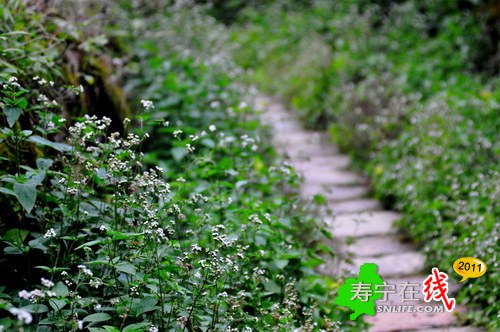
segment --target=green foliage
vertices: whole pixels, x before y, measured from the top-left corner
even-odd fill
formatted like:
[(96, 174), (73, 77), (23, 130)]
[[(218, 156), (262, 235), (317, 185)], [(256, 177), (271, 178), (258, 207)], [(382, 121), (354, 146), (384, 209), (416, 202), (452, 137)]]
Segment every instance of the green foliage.
[[(0, 227), (3, 272), (0, 278), (0, 325), (6, 330), (43, 331), (169, 331), (237, 331), (265, 330), (290, 331), (300, 327), (306, 331), (346, 329), (357, 330), (362, 326), (347, 322), (346, 312), (332, 305), (337, 284), (313, 271), (322, 262), (317, 251), (326, 249), (317, 244), (323, 239), (322, 230), (301, 205), (295, 191), (299, 178), (289, 166), (276, 160), (254, 111), (241, 99), (245, 92), (234, 80), (242, 72), (230, 61), (225, 30), (197, 7), (170, 6), (168, 1), (139, 7), (129, 2), (116, 1), (103, 8), (78, 4), (77, 16), (64, 19), (44, 14), (52, 11), (16, 0), (1, 5), (5, 36), (13, 35), (25, 38), (2, 38), (2, 55), (6, 55), (0, 67), (1, 145), (0, 197), (3, 210)], [(96, 98), (95, 94), (111, 95), (117, 86), (96, 74), (66, 68), (90, 63), (100, 73), (110, 73), (111, 79), (122, 83), (135, 115), (120, 122), (103, 115), (116, 112), (109, 99)], [(90, 25), (100, 12), (106, 12), (111, 23), (104, 28)], [(66, 57), (60, 56), (66, 47), (84, 51)], [(76, 118), (83, 108), (95, 111), (99, 116), (87, 114)], [(67, 2), (54, 3), (65, 14)], [(20, 51), (10, 50), (14, 44)]]
[[(428, 266), (435, 266), (439, 257), (439, 268), (453, 275), (452, 264), (459, 256), (481, 257), (491, 268), (488, 275), (463, 285), (459, 299), (471, 308), (482, 307), (482, 315), (474, 312), (469, 314), (476, 324), (498, 329), (498, 306), (491, 294), (498, 293), (498, 262), (495, 255), (500, 249), (498, 239), (500, 232), (498, 223), (500, 170), (498, 166), (500, 121), (498, 115), (500, 96), (496, 72), (495, 29), (488, 31), (489, 19), (496, 20), (493, 2), (485, 1), (445, 2), (409, 1), (365, 1), (339, 2), (315, 1), (310, 10), (287, 11), (277, 4), (261, 12), (254, 12), (242, 18), (245, 23), (234, 28), (233, 39), (242, 44), (236, 55), (237, 62), (248, 69), (248, 80), (271, 92), (284, 96), (297, 110), (307, 126), (329, 130), (332, 137), (343, 150), (354, 156), (355, 163), (372, 177), (375, 195), (405, 213), (400, 227), (428, 254)], [(489, 50), (479, 55), (480, 45)]]

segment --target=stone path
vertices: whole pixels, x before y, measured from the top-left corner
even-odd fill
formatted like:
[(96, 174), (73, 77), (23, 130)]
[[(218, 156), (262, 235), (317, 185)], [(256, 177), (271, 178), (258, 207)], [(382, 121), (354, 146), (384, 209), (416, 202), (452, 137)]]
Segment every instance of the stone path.
[[(274, 144), (279, 152), (289, 157), (293, 165), (305, 177), (301, 192), (305, 199), (309, 199), (316, 194), (320, 194), (327, 199), (332, 212), (325, 215), (324, 220), (334, 236), (333, 244), (343, 256), (351, 261), (352, 265), (335, 261), (330, 261), (322, 267), (321, 272), (327, 275), (348, 275), (357, 274), (362, 263), (370, 262), (377, 263), (379, 273), (387, 283), (399, 285), (406, 282), (420, 284), (431, 271), (424, 271), (424, 256), (415, 249), (411, 244), (403, 242), (393, 224), (401, 218), (400, 213), (384, 210), (379, 202), (368, 197), (367, 181), (358, 174), (348, 170), (349, 160), (347, 156), (340, 154), (338, 150), (323, 133), (313, 132), (304, 130), (291, 112), (287, 112), (280, 103), (263, 96), (257, 96), (256, 107), (262, 110), (262, 120), (272, 127)], [(447, 312), (439, 313), (387, 313), (377, 313), (374, 317), (366, 316), (365, 320), (372, 324), (370, 331), (439, 331), (462, 332), (479, 330), (466, 327), (456, 327), (457, 319), (455, 315)], [(403, 303), (400, 295), (394, 294), (386, 305), (413, 304), (408, 302)], [(457, 286), (450, 284), (451, 293)], [(457, 307), (455, 311), (464, 311), (462, 307)], [(420, 292), (422, 288), (414, 288)], [(427, 304), (422, 301), (421, 305)]]

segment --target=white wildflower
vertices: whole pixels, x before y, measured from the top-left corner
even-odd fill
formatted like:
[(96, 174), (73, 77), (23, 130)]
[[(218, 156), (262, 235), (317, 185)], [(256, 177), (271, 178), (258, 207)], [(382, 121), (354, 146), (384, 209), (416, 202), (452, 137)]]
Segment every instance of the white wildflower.
[(155, 108), (154, 107), (154, 105), (152, 101), (148, 100), (141, 100), (141, 103), (143, 107), (147, 110)]
[(51, 238), (56, 236), (56, 232), (55, 232), (54, 228), (51, 228), (45, 233), (44, 238)]
[(25, 310), (17, 308), (11, 308), (13, 309), (9, 309), (9, 312), (14, 315), (18, 317), (16, 318), (21, 322), (26, 323), (24, 324), (29, 324), (31, 323), (33, 319), (31, 314)]
[(23, 299), (28, 300), (31, 298), (32, 294), (32, 293), (25, 290), (21, 290), (20, 292), (19, 290), (18, 296)]
[(195, 150), (195, 146), (194, 148), (191, 144), (187, 144), (186, 146), (186, 150), (190, 153), (193, 153)]
[(48, 297), (56, 297), (57, 295), (55, 292), (51, 291), (46, 291), (47, 298)]
[(217, 130), (216, 126), (212, 124), (212, 125), (209, 126), (209, 130), (212, 132), (216, 131)]
[(49, 288), (54, 286), (54, 283), (50, 280), (43, 278), (41, 278), (41, 284), (44, 286)]
[(176, 130), (173, 132), (173, 136), (176, 138), (178, 138), (181, 133), (182, 135), (182, 130)]
[(78, 268), (81, 269), (84, 274), (88, 276), (92, 277), (93, 275), (92, 271), (90, 269), (83, 265), (78, 265)]
[(97, 279), (92, 279), (89, 283), (90, 286), (96, 288), (96, 289), (99, 288), (100, 284), (101, 286), (101, 281)]

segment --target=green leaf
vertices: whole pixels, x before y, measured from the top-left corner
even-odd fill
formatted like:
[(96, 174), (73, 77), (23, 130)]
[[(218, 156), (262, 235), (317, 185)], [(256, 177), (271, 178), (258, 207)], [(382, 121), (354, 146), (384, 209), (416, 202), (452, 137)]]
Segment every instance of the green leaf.
[(111, 319), (111, 317), (109, 314), (103, 313), (96, 313), (88, 316), (83, 319), (84, 322), (102, 322)]
[(159, 308), (156, 305), (158, 301), (158, 300), (152, 297), (145, 297), (139, 302), (136, 314), (136, 316), (140, 316), (142, 314), (146, 312), (152, 311)]
[(271, 280), (268, 281), (263, 283), (266, 290), (267, 291), (272, 294), (277, 294), (281, 293), (281, 287)]
[(12, 229), (8, 231), (2, 236), (2, 239), (16, 245), (16, 246), (21, 247), (23, 246), (24, 241), (29, 233), (29, 231), (28, 230), (16, 229)]
[(53, 311), (58, 311), (62, 309), (66, 306), (67, 303), (66, 300), (56, 299), (50, 299), (49, 301), (49, 305), (55, 310)]
[(31, 304), (21, 308), (22, 309), (28, 311), (26, 312), (35, 313), (42, 313), (47, 312), (49, 311), (48, 307), (42, 304)]
[(119, 332), (121, 331), (117, 328), (112, 326), (105, 326), (103, 327), (106, 332)]
[(129, 274), (133, 275), (137, 272), (136, 271), (135, 267), (131, 264), (127, 262), (119, 262), (115, 267), (118, 271)]
[(65, 297), (69, 294), (69, 290), (67, 286), (62, 282), (58, 282), (52, 289), (52, 293), (53, 292), (59, 297)]
[(27, 99), (24, 98), (19, 100), (16, 103), (16, 105), (23, 109), (27, 107), (28, 103)]
[(19, 255), (23, 253), (20, 249), (15, 247), (9, 246), (4, 248), (4, 253), (8, 255)]
[(109, 240), (105, 239), (101, 239), (99, 240), (95, 240), (87, 242), (81, 245), (74, 249), (77, 250), (88, 247), (103, 243), (107, 242)]
[(34, 249), (38, 249), (44, 252), (48, 251), (47, 250), (47, 248), (44, 244), (44, 240), (47, 240), (43, 238), (36, 238), (38, 239), (31, 240), (28, 244), (30, 248)]
[(16, 122), (20, 116), (22, 112), (22, 109), (19, 107), (4, 107), (4, 109), (3, 110), (6, 116), (9, 127), (13, 127), (13, 126)]
[(36, 162), (37, 168), (40, 169), (45, 170), (49, 169), (52, 165), (53, 164), (53, 160), (52, 159), (38, 158)]
[(186, 149), (183, 147), (174, 147), (176, 148), (172, 148), (171, 152), (174, 159), (174, 160), (178, 162), (179, 161), (183, 159), (186, 154)]
[(144, 322), (142, 323), (138, 323), (129, 325), (125, 327), (122, 331), (123, 332), (129, 332), (142, 331), (144, 327), (148, 327), (152, 325), (151, 324), (150, 322)]
[(37, 195), (36, 185), (28, 183), (20, 184), (22, 183), (15, 183), (13, 187), (14, 191), (19, 202), (25, 210), (29, 213), (33, 208), (35, 204)]
[(289, 261), (286, 259), (276, 259), (275, 258), (274, 263), (279, 269), (283, 269), (287, 266)]
[(0, 192), (11, 195), (16, 196), (16, 195), (13, 191), (8, 189), (4, 187), (0, 187)]
[(35, 143), (51, 147), (59, 151), (64, 152), (71, 151), (72, 147), (69, 145), (62, 143), (53, 142), (40, 136), (34, 135), (29, 137), (29, 140)]

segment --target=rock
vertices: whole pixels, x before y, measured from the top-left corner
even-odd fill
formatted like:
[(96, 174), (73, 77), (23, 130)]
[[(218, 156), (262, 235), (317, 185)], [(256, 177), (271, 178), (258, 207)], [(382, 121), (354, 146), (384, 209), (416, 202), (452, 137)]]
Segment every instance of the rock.
[(332, 202), (330, 205), (331, 208), (336, 215), (344, 214), (348, 213), (369, 211), (374, 210), (378, 210), (382, 208), (381, 204), (377, 201), (372, 199), (355, 199), (351, 200)]
[(373, 211), (375, 212), (350, 213), (337, 216), (334, 218), (330, 217), (325, 218), (325, 220), (334, 237), (356, 237), (394, 234), (396, 231), (393, 226), (394, 223), (402, 217), (399, 213), (387, 211)]

